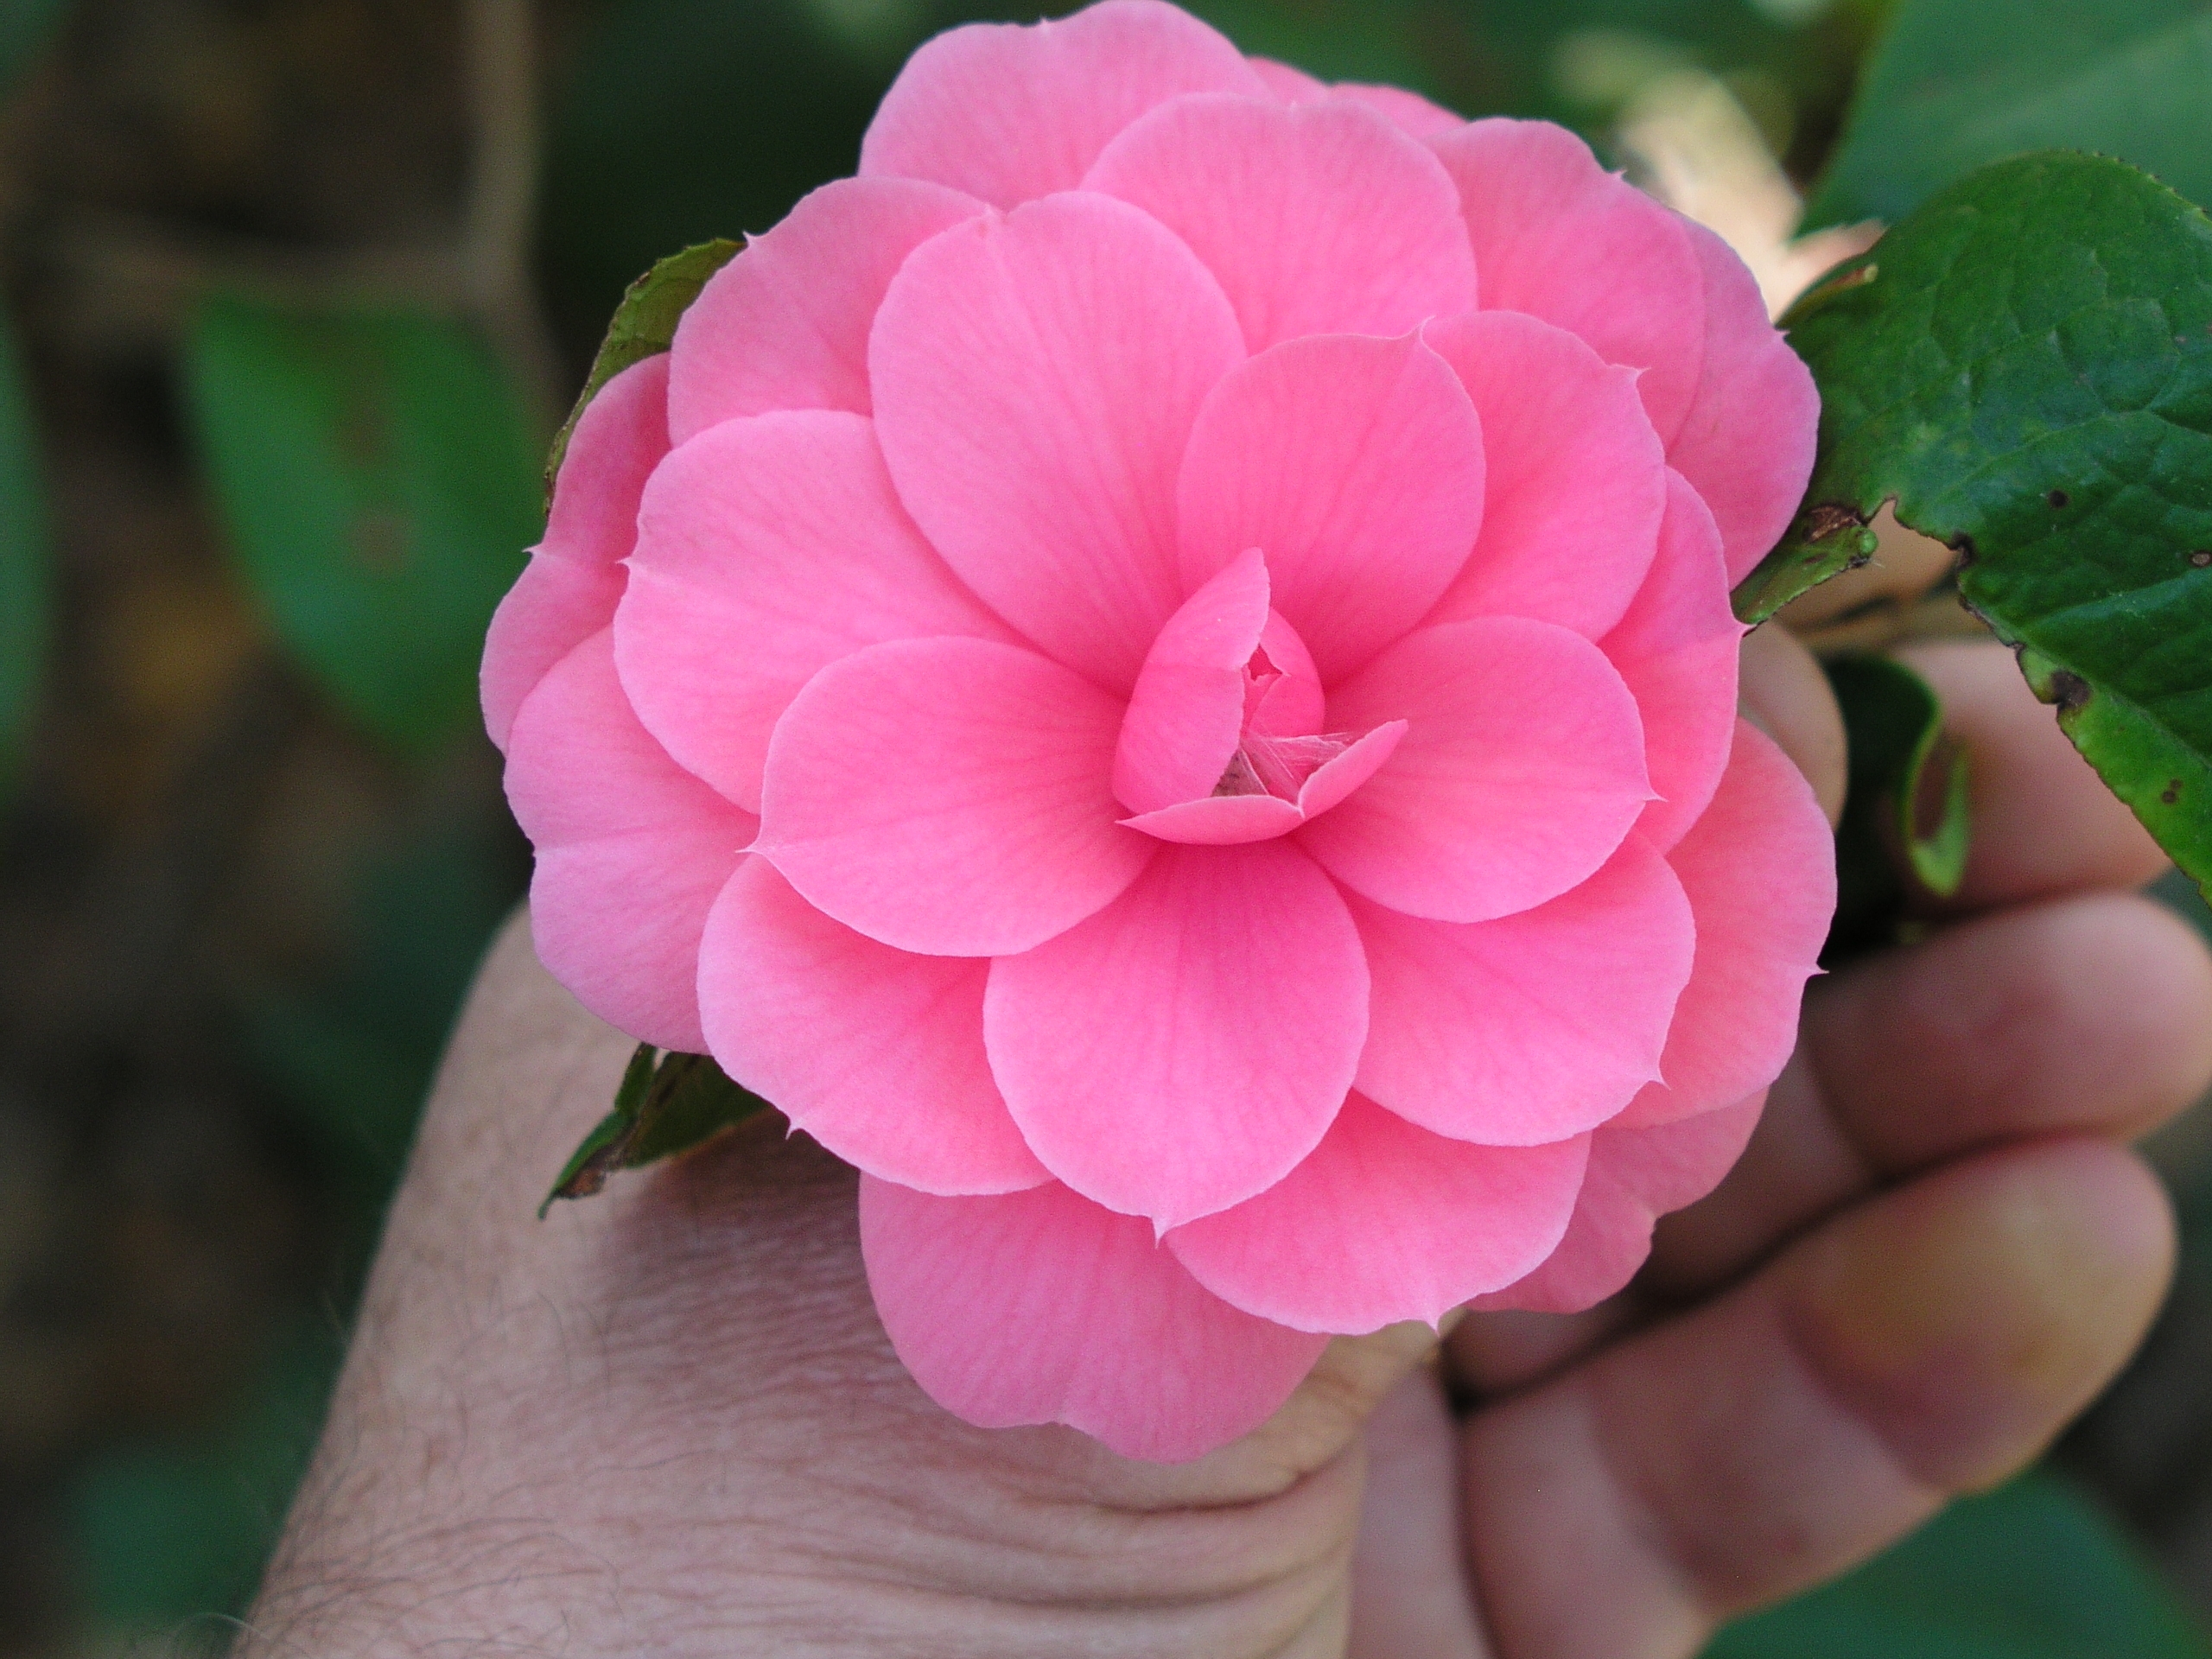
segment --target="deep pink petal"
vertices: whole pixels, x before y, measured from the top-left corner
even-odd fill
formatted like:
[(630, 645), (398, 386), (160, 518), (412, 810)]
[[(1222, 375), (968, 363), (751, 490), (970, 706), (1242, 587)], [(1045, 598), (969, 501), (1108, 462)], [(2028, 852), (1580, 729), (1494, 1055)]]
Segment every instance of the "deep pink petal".
[(1185, 575), (1195, 586), (1254, 546), (1263, 551), (1273, 583), (1273, 606), (1301, 635), (1325, 684), (1357, 668), (1424, 616), (1458, 575), (1481, 528), (1484, 473), (1482, 434), (1473, 405), (1448, 365), (1413, 334), (1393, 340), (1334, 335), (1291, 340), (1247, 361), (1222, 379), (1198, 415), (1176, 488)]
[(1609, 365), (1576, 335), (1522, 313), (1490, 310), (1431, 324), (1422, 336), (1457, 372), (1480, 416), (1486, 469), (1484, 517), (1474, 551), (1429, 620), (1440, 622), (1489, 614), (1527, 616), (1559, 624), (1594, 640), (1619, 620), (1648, 571), (1656, 548), (1667, 486), (1664, 453), (1644, 413), (1633, 371)]
[(671, 357), (669, 425), (677, 444), (722, 420), (788, 409), (835, 409), (866, 415), (872, 410), (866, 353), (872, 321), (892, 278), (914, 248), (942, 231), (984, 211), (984, 204), (953, 190), (912, 179), (840, 179), (810, 192), (777, 226), (756, 238), (709, 280), (679, 321)]
[(560, 472), (544, 535), (521, 577), (499, 606), (487, 633), (480, 683), (486, 725), (494, 744), (505, 749), (516, 711), (548, 671), (587, 638), (607, 626), (624, 588), (623, 561), (633, 546), (639, 498), (648, 476), (669, 448), (666, 411), (669, 365), (664, 353), (635, 364), (608, 380), (576, 423)]
[(1764, 1090), (1742, 1102), (1663, 1126), (1640, 1129), (1610, 1126), (1595, 1132), (1583, 1186), (1566, 1235), (1551, 1257), (1520, 1282), (1472, 1302), (1477, 1310), (1501, 1308), (1562, 1313), (1581, 1312), (1624, 1289), (1649, 1255), (1656, 1217), (1688, 1205), (1713, 1190), (1733, 1166), (1757, 1124), (1765, 1098)]
[(1165, 1242), (1204, 1287), (1239, 1307), (1292, 1328), (1348, 1335), (1413, 1319), (1434, 1325), (1450, 1308), (1523, 1278), (1554, 1251), (1574, 1208), (1591, 1141), (1586, 1135), (1536, 1147), (1479, 1146), (1429, 1133), (1354, 1093), (1316, 1150), (1283, 1180), (1249, 1201), (1168, 1232)]
[(1050, 1179), (1023, 1142), (991, 1078), (981, 1035), (987, 964), (978, 959), (918, 956), (890, 949), (848, 929), (808, 905), (764, 859), (749, 859), (726, 887), (710, 912), (700, 949), (699, 993), (706, 1042), (723, 1068), (838, 1156), (872, 1174), (931, 1193), (997, 1193), (1033, 1186)]
[(1334, 884), (1294, 846), (1279, 839), (1233, 848), (1163, 846), (1143, 875), (1114, 904), (1046, 945), (994, 962), (985, 1001), (985, 1037), (994, 1073), (1028, 1143), (1055, 1176), (1096, 1202), (1171, 1226), (1249, 1198), (1281, 1179), (1317, 1145), (1349, 1089), (1367, 1025), (1368, 977), (1357, 931)]
[[(1071, 193), (953, 229), (917, 251), (892, 284), (870, 342), (877, 432), (901, 499), (933, 544), (966, 583), (1044, 650), (1106, 686), (1126, 692), (1158, 630), (1185, 595), (1174, 537), (1175, 478), (1201, 399), (1243, 353), (1233, 313), (1214, 280), (1173, 234), (1135, 208), (1099, 195)], [(1252, 543), (1247, 540), (1205, 572), (1206, 576)]]
[(1657, 1076), (1675, 1006), (1690, 975), (1695, 936), (1691, 907), (1669, 864), (1634, 834), (1594, 876), (1544, 905), (1495, 920), (1463, 925), (1414, 918), (1358, 899), (1351, 906), (1366, 948), (1373, 988), (1369, 1039), (1359, 1065), (1358, 1088), (1393, 1112), (1444, 1135), (1491, 1145), (1526, 1146), (1557, 1141), (1600, 1125), (1620, 1111)]
[(950, 956), (986, 956), (1030, 950), (1096, 912), (1135, 881), (1157, 843), (1115, 823), (1122, 814), (1108, 787), (1121, 707), (1068, 670), (1023, 649), (978, 639), (945, 638), (883, 643), (841, 659), (808, 683), (779, 723), (767, 755), (760, 849), (814, 906), (872, 938), (902, 950)]
[(1233, 561), (1192, 595), (1165, 625), (1149, 651), (1133, 689), (1118, 739), (1114, 772), (1114, 793), (1132, 812), (1145, 814), (1205, 798), (1218, 782), (1238, 746), (1244, 716), (1245, 669), (1266, 628), (1269, 614), (1269, 579), (1264, 560), (1255, 548)]
[(1338, 98), (1289, 108), (1260, 97), (1219, 97), (1182, 99), (1154, 111), (1106, 146), (1084, 186), (1135, 203), (1179, 234), (1216, 275), (1236, 309), (1249, 348), (1255, 353), (1286, 340), (1319, 334), (1403, 334), (1429, 318), (1460, 311), (1475, 304), (1476, 270), (1452, 182), (1432, 154), (1370, 108)]
[(1338, 880), (1382, 906), (1440, 921), (1478, 922), (1532, 908), (1586, 880), (1613, 854), (1649, 798), (1640, 721), (1629, 690), (1594, 645), (1557, 626), (1517, 618), (1487, 618), (1422, 629), (1397, 643), (1330, 696), (1331, 722), (1354, 730), (1404, 717), (1409, 728), (1389, 761), (1350, 798), (1299, 832), (1300, 841)]
[(1105, 1211), (1055, 1184), (998, 1198), (936, 1198), (866, 1176), (860, 1185), (860, 1236), (875, 1306), (901, 1362), (933, 1400), (969, 1422), (993, 1428), (1058, 1421), (1083, 1430), (1123, 1456), (1170, 1463), (1201, 1456), (1257, 1427), (1283, 1402), (1319, 1358), (1326, 1340), (1244, 1314), (1203, 1289), (1141, 1220)]
[(1702, 502), (1678, 474), (1670, 474), (1657, 556), (1625, 617), (1599, 642), (1636, 697), (1646, 732), (1646, 754), (1656, 799), (1647, 804), (1637, 830), (1662, 851), (1670, 849), (1705, 809), (1727, 762), (1736, 723), (1738, 648), (1744, 630), (1732, 613), (1719, 533)]
[(696, 991), (700, 939), (709, 908), (753, 837), (758, 823), (676, 765), (635, 718), (616, 677), (610, 632), (601, 630), (556, 665), (525, 701), (512, 727), (505, 777), (508, 802), (537, 850), (530, 908), (537, 951), (545, 966), (586, 1007), (634, 1039), (693, 1053), (704, 1049)]
[(1813, 974), (1835, 903), (1834, 842), (1809, 786), (1781, 750), (1757, 728), (1739, 720), (1728, 766), (1709, 807), (1668, 857), (1689, 898), (1698, 931), (1695, 960), (1661, 1061), (1662, 1082), (1647, 1085), (1618, 1121), (1626, 1127), (1662, 1123), (1701, 1113), (1764, 1088), (1777, 1076), (1795, 1046), (1803, 983)]
[(818, 669), (866, 645), (899, 639), (956, 635), (1012, 640), (1014, 636), (957, 581), (907, 518), (893, 489), (868, 421), (849, 412), (804, 410), (727, 421), (678, 448), (659, 468), (645, 493), (628, 588), (615, 620), (618, 664), (639, 715), (681, 763), (743, 806), (759, 809), (763, 766), (776, 720)]
[(1106, 143), (1147, 111), (1182, 94), (1223, 92), (1261, 96), (1264, 86), (1229, 41), (1186, 13), (1155, 0), (1105, 0), (1069, 17), (1028, 25), (971, 24), (943, 33), (914, 52), (888, 92), (862, 142), (859, 173), (935, 181), (1003, 207), (1077, 186)]

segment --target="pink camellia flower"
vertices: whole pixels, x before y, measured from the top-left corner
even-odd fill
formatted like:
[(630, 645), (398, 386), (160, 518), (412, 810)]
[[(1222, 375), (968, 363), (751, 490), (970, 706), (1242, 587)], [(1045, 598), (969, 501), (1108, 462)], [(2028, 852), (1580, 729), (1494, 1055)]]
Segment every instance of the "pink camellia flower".
[(1479, 1306), (1575, 1309), (1616, 1291), (1646, 1255), (1654, 1216), (1708, 1191), (1739, 1152), (1784, 1056), (1834, 896), (1829, 836), (1806, 785), (1768, 740), (1738, 721), (1731, 584), (1779, 537), (1810, 469), (1816, 400), (1745, 270), (1716, 238), (1628, 187), (1554, 125), (1458, 118), (1403, 91), (1325, 85), (1261, 60), (1158, 0), (1109, 0), (1061, 22), (957, 29), (920, 48), (883, 101), (854, 177), (817, 190), (707, 285), (666, 353), (612, 380), (575, 433), (544, 541), (493, 626), (483, 684), (513, 805), (538, 852), (531, 909), (540, 956), (586, 1006), (641, 1040), (705, 1052), (861, 1173), (860, 1230), (875, 1303), (900, 1357), (930, 1395), (976, 1424), (1068, 1423), (1145, 1459), (1191, 1458), (1258, 1425), (1339, 1334)]

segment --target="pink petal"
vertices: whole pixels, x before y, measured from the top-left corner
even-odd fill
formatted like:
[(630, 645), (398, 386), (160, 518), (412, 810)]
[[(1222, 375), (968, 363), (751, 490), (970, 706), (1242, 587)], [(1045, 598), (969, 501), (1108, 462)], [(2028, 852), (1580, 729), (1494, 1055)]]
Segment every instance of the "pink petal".
[(636, 720), (617, 680), (610, 632), (602, 630), (563, 658), (526, 699), (512, 727), (505, 778), (508, 802), (537, 850), (530, 908), (537, 951), (547, 968), (587, 1008), (635, 1039), (684, 1052), (704, 1051), (696, 993), (699, 945), (708, 912), (754, 836), (757, 823), (675, 764)]
[(1298, 803), (1302, 815), (1308, 819), (1328, 810), (1350, 797), (1390, 759), (1409, 728), (1407, 721), (1394, 720), (1374, 728), (1314, 771), (1300, 788)]
[(905, 638), (961, 635), (1011, 641), (1013, 635), (965, 589), (916, 530), (894, 494), (868, 421), (849, 412), (800, 410), (724, 422), (677, 448), (661, 467), (645, 493), (628, 590), (615, 620), (618, 664), (640, 718), (680, 762), (738, 804), (758, 810), (766, 756), (776, 720), (818, 669), (866, 645)]
[(1156, 842), (1114, 822), (1122, 815), (1108, 788), (1120, 706), (1069, 671), (1020, 648), (979, 639), (942, 638), (875, 645), (823, 669), (801, 692), (778, 724), (766, 761), (760, 850), (815, 906), (872, 938), (901, 950), (951, 957), (1024, 951), (1067, 930), (1115, 899), (1139, 876)]
[(1316, 1150), (1283, 1180), (1251, 1200), (1173, 1230), (1165, 1242), (1202, 1286), (1236, 1306), (1296, 1330), (1351, 1334), (1412, 1319), (1434, 1325), (1450, 1308), (1523, 1278), (1554, 1251), (1569, 1222), (1591, 1146), (1586, 1135), (1537, 1147), (1478, 1146), (1432, 1134), (1353, 1094)]
[(1291, 340), (1249, 360), (1222, 379), (1198, 414), (1176, 488), (1185, 575), (1195, 586), (1255, 545), (1266, 555), (1275, 608), (1302, 636), (1325, 684), (1357, 668), (1424, 616), (1458, 575), (1481, 526), (1484, 474), (1481, 429), (1472, 404), (1446, 363), (1414, 335), (1390, 340), (1337, 335)]
[(1255, 72), (1280, 101), (1294, 106), (1327, 99), (1344, 99), (1363, 105), (1382, 114), (1409, 136), (1424, 139), (1457, 130), (1466, 124), (1465, 118), (1414, 92), (1393, 86), (1358, 83), (1325, 83), (1292, 66), (1261, 56), (1248, 60)]
[(1609, 362), (1645, 370), (1638, 388), (1662, 442), (1672, 443), (1696, 394), (1704, 349), (1704, 278), (1684, 220), (1600, 166), (1581, 138), (1553, 124), (1497, 118), (1474, 122), (1429, 142), (1459, 186), (1482, 283), (1484, 307), (1529, 313), (1579, 334)]
[(1745, 630), (1733, 616), (1719, 533), (1702, 502), (1678, 474), (1670, 473), (1657, 556), (1626, 614), (1599, 644), (1635, 696), (1645, 725), (1647, 760), (1657, 798), (1646, 806), (1637, 830), (1662, 851), (1669, 850), (1707, 807), (1726, 766), (1735, 732), (1738, 646)]
[(1835, 903), (1834, 842), (1808, 785), (1779, 748), (1758, 729), (1739, 720), (1728, 766), (1710, 805), (1668, 857), (1689, 898), (1697, 928), (1697, 955), (1660, 1064), (1663, 1082), (1647, 1085), (1618, 1120), (1624, 1126), (1649, 1126), (1700, 1114), (1764, 1089), (1777, 1076), (1795, 1046), (1803, 983), (1813, 974)]
[(1234, 315), (1215, 282), (1177, 238), (1136, 209), (1099, 195), (1062, 195), (950, 230), (916, 251), (892, 284), (871, 337), (870, 359), (878, 434), (900, 497), (931, 541), (969, 587), (1049, 653), (1116, 691), (1126, 691), (1156, 633), (1185, 594), (1174, 542), (1175, 476), (1201, 399), (1243, 353)]
[(1317, 334), (1405, 334), (1428, 318), (1466, 309), (1475, 302), (1476, 270), (1451, 178), (1422, 145), (1359, 103), (1333, 98), (1292, 109), (1260, 98), (1220, 96), (1182, 99), (1154, 111), (1106, 146), (1084, 186), (1135, 203), (1181, 237), (1214, 273), (1236, 308), (1248, 346), (1255, 353), (1286, 340)]
[(1144, 874), (1116, 904), (1038, 950), (995, 961), (985, 1000), (985, 1039), (995, 1076), (1031, 1147), (1058, 1179), (1096, 1202), (1171, 1226), (1248, 1198), (1281, 1179), (1317, 1145), (1349, 1089), (1367, 1026), (1368, 977), (1357, 931), (1338, 892), (1312, 861), (1287, 842), (1270, 840), (1234, 849), (1163, 846)]
[(1431, 324), (1422, 338), (1452, 366), (1472, 398), (1481, 421), (1487, 480), (1482, 532), (1471, 556), (1428, 620), (1440, 622), (1489, 614), (1527, 616), (1559, 624), (1594, 640), (1619, 620), (1648, 571), (1656, 550), (1667, 490), (1665, 457), (1643, 410), (1634, 372), (1607, 364), (1575, 335), (1521, 313), (1490, 310)]
[(674, 337), (669, 391), (669, 425), (677, 444), (723, 420), (786, 409), (835, 409), (866, 415), (872, 411), (866, 359), (869, 331), (889, 283), (913, 249), (936, 234), (984, 211), (984, 204), (958, 192), (912, 179), (840, 179), (810, 192), (777, 226), (756, 238), (710, 279), (683, 316)]
[(1103, 1210), (1055, 1184), (993, 1198), (934, 1198), (868, 1177), (860, 1184), (861, 1241), (876, 1307), (900, 1361), (934, 1401), (969, 1422), (990, 1428), (1058, 1421), (1084, 1431), (1124, 1457), (1175, 1463), (1205, 1454), (1257, 1427), (1285, 1401), (1317, 1361), (1326, 1340), (1244, 1314), (1202, 1289), (1141, 1221)]
[(1266, 628), (1269, 613), (1269, 579), (1265, 562), (1255, 548), (1229, 563), (1178, 609), (1154, 640), (1137, 677), (1121, 728), (1114, 766), (1114, 794), (1134, 812), (1147, 813), (1210, 796), (1238, 747), (1244, 715), (1245, 669)]
[(1550, 1258), (1520, 1282), (1472, 1302), (1478, 1310), (1503, 1308), (1565, 1313), (1584, 1311), (1624, 1289), (1649, 1256), (1656, 1217), (1689, 1205), (1714, 1189), (1733, 1166), (1756, 1126), (1765, 1099), (1764, 1090), (1745, 1100), (1679, 1122), (1649, 1128), (1604, 1128), (1595, 1133), (1582, 1190), (1564, 1238)]
[(624, 588), (621, 562), (632, 549), (639, 498), (647, 478), (669, 448), (666, 410), (669, 365), (664, 353), (644, 359), (610, 378), (579, 418), (561, 468), (544, 536), (513, 589), (504, 598), (489, 626), (480, 683), (487, 728), (494, 744), (505, 749), (517, 709), (549, 671), (585, 639), (607, 626)]
[(1329, 85), (1288, 63), (1260, 56), (1249, 57), (1248, 62), (1270, 94), (1283, 103), (1292, 105), (1307, 103), (1329, 96)]
[(1229, 41), (1185, 12), (1154, 0), (1106, 0), (1065, 19), (1028, 25), (971, 24), (941, 34), (914, 52), (887, 94), (862, 142), (859, 172), (935, 181), (1003, 207), (1077, 186), (1108, 141), (1154, 106), (1186, 93), (1217, 92), (1261, 95), (1263, 86)]
[(1361, 900), (1353, 903), (1374, 983), (1369, 1039), (1361, 1058), (1357, 1086), (1390, 1111), (1444, 1135), (1490, 1145), (1527, 1146), (1558, 1141), (1606, 1122), (1656, 1077), (1675, 1003), (1690, 976), (1696, 930), (1681, 884), (1661, 855), (1632, 833), (1605, 866), (1587, 880), (1539, 907), (1491, 921), (1460, 925), (1413, 918)]
[(1715, 517), (1726, 549), (1730, 583), (1738, 581), (1777, 543), (1799, 506), (1814, 462), (1819, 398), (1808, 367), (1770, 321), (1756, 281), (1738, 257), (1711, 230), (1686, 220), (1682, 226), (1703, 271), (1706, 334), (1700, 378), (1687, 414), (1669, 447), (1669, 461), (1694, 486)]
[(1212, 796), (1186, 801), (1122, 820), (1126, 825), (1167, 841), (1196, 845), (1229, 845), (1254, 842), (1287, 834), (1345, 799), (1386, 763), (1407, 728), (1405, 721), (1394, 721), (1369, 732), (1316, 769), (1304, 782), (1295, 803), (1267, 794)]
[(1303, 830), (1299, 839), (1335, 877), (1379, 904), (1439, 921), (1478, 922), (1532, 908), (1586, 880), (1615, 852), (1649, 798), (1640, 721), (1629, 690), (1594, 645), (1554, 625), (1516, 618), (1487, 618), (1423, 629), (1402, 639), (1330, 696), (1331, 721), (1355, 730), (1404, 717), (1409, 728), (1391, 760), (1351, 798)]
[(988, 965), (975, 959), (918, 956), (892, 950), (849, 930), (810, 906), (765, 860), (750, 859), (727, 885), (709, 917), (700, 952), (699, 991), (706, 1040), (721, 1065), (839, 1157), (871, 1174), (933, 1193), (997, 1193), (1035, 1185), (1050, 1179), (1022, 1141), (991, 1077), (982, 1040), (982, 999)]

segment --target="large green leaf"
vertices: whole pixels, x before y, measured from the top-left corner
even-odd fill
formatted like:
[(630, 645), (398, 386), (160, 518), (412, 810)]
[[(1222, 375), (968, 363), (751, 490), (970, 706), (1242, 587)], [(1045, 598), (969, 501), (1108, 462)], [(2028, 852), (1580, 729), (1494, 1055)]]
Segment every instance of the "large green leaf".
[(2201, 0), (1905, 0), (1857, 91), (1849, 125), (1809, 208), (1808, 224), (1821, 225), (1873, 217), (1894, 221), (1973, 167), (2024, 151), (2049, 148), (2080, 149), (2113, 155), (2148, 169), (2200, 203), (2212, 201), (2212, 15)]
[(12, 791), (43, 676), (51, 626), (52, 580), (48, 512), (34, 423), (12, 330), (0, 318), (0, 800)]
[(2212, 877), (2212, 226), (2202, 211), (2138, 170), (2107, 159), (2056, 151), (1989, 165), (1932, 200), (1792, 311), (1792, 342), (1812, 367), (1822, 395), (1819, 454), (1803, 512), (1783, 543), (1738, 590), (1738, 613), (1752, 620), (1844, 565), (1867, 520), (1891, 498), (1899, 521), (1961, 550), (1961, 594), (2019, 654), (2031, 683), (2106, 781), (2199, 882)]
[(1903, 1544), (1831, 1586), (1727, 1629), (1709, 1649), (1705, 1659), (2207, 1659), (2212, 1653), (2194, 1622), (2116, 1527), (2069, 1483), (2056, 1476), (2035, 1472), (1990, 1494), (1963, 1500)]
[(213, 490), (242, 569), (290, 649), (355, 719), (392, 747), (414, 754), (431, 750), (475, 720), (477, 667), (486, 624), (542, 524), (537, 443), (524, 404), (497, 359), (473, 332), (449, 319), (398, 310), (308, 311), (231, 294), (208, 302), (191, 332), (188, 368), (191, 403)]

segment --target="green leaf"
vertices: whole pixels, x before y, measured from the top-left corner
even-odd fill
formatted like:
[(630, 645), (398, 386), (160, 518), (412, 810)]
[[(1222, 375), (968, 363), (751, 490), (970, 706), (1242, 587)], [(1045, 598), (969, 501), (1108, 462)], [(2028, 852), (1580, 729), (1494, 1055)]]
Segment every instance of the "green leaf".
[(1757, 619), (1840, 563), (1827, 550), (1893, 498), (1899, 522), (1961, 550), (1961, 595), (2009, 644), (2076, 746), (2186, 871), (2212, 878), (2212, 225), (2200, 210), (2136, 169), (2099, 157), (2056, 152), (1992, 164), (1931, 200), (1795, 310), (1791, 342), (1811, 365), (1822, 396), (1818, 460), (1798, 523), (1737, 593), (1738, 615)]
[(33, 416), (12, 329), (0, 318), (0, 801), (13, 792), (44, 674), (52, 624), (53, 588), (48, 517)]
[(590, 1132), (570, 1157), (537, 1214), (542, 1220), (556, 1199), (581, 1198), (599, 1192), (613, 1173), (645, 1166), (687, 1151), (764, 1109), (766, 1103), (731, 1081), (710, 1057), (678, 1053), (660, 1055), (650, 1045), (640, 1045), (633, 1052), (617, 1091), (613, 1109)]
[(486, 626), (541, 526), (536, 443), (524, 403), (497, 359), (474, 333), (451, 320), (406, 310), (308, 310), (228, 293), (211, 299), (198, 315), (187, 348), (188, 397), (210, 480), (238, 562), (289, 647), (357, 721), (394, 748), (419, 756), (476, 721), (476, 674)]
[(543, 483), (548, 503), (575, 424), (607, 380), (636, 363), (670, 349), (677, 323), (708, 280), (741, 250), (737, 242), (718, 238), (665, 257), (631, 283), (613, 317), (582, 392), (554, 440), (544, 467)]
[(1707, 1650), (1705, 1659), (2207, 1659), (2212, 1653), (2194, 1621), (2117, 1527), (2067, 1479), (2035, 1471), (1994, 1492), (1960, 1501), (1922, 1531), (1840, 1581), (1726, 1629)]
[(1895, 221), (1965, 172), (1984, 163), (2038, 148), (2078, 149), (2111, 155), (2147, 169), (2199, 203), (2212, 202), (2212, 16), (2201, 0), (1905, 0), (1861, 80), (1846, 131), (1808, 209), (1808, 226), (1875, 218)]

